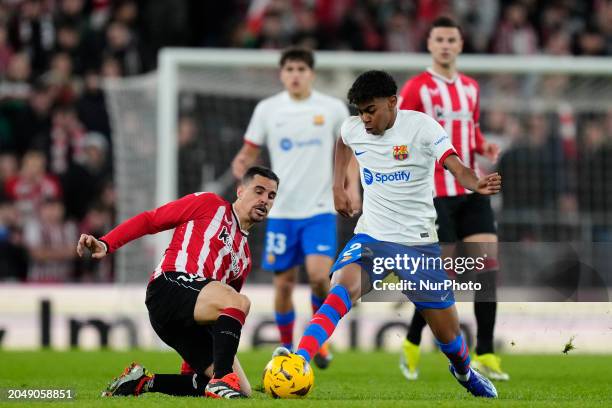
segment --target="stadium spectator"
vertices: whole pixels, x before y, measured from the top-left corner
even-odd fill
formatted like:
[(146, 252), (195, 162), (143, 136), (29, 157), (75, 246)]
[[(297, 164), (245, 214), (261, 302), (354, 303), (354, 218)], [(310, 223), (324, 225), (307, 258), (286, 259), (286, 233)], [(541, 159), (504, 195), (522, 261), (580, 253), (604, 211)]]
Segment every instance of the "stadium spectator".
[[(105, 232), (111, 230), (114, 224), (112, 212), (106, 206), (101, 203), (96, 203), (89, 208), (79, 227), (81, 234), (87, 234), (95, 236), (102, 236)], [(89, 257), (79, 258), (79, 263), (76, 277), (79, 282), (111, 282), (113, 279), (113, 264), (111, 259), (105, 258), (97, 261)]]
[[(16, 176), (18, 172), (18, 161), (16, 156), (11, 153), (6, 153), (4, 152), (0, 154), (0, 186), (5, 186), (6, 181)], [(4, 191), (0, 190), (0, 196), (5, 199), (6, 199)]]
[(540, 113), (534, 113), (529, 116), (526, 130), (507, 151), (502, 154), (498, 167), (499, 173), (504, 175), (504, 183), (502, 215), (501, 220), (513, 220), (518, 224), (506, 225), (507, 228), (500, 228), (500, 234), (507, 240), (537, 239), (542, 241), (545, 237), (539, 235), (539, 228), (550, 222), (559, 207), (566, 188), (566, 171), (562, 147), (558, 136), (553, 132), (548, 117)]
[(499, 2), (487, 0), (455, 0), (453, 3), (455, 12), (458, 18), (462, 23), (463, 34), (465, 39), (464, 48), (464, 53), (474, 52), (479, 53), (487, 53), (490, 40), (495, 30), (500, 6)]
[(204, 165), (205, 159), (201, 153), (202, 147), (198, 140), (198, 128), (194, 118), (186, 116), (179, 119), (178, 132), (178, 171), (179, 175), (178, 180), (178, 191), (180, 197), (193, 192), (202, 190), (202, 169)]
[(122, 73), (127, 76), (142, 73), (144, 69), (138, 42), (133, 32), (124, 24), (120, 22), (112, 22), (108, 27), (106, 31), (106, 46), (104, 53), (116, 59), (120, 64)]
[(83, 140), (86, 133), (86, 130), (78, 119), (76, 112), (73, 106), (60, 106), (53, 111), (52, 120), (52, 127), (50, 137), (50, 143), (48, 152), (50, 160), (50, 168), (53, 173), (57, 175), (63, 175), (73, 162), (83, 162)]
[(74, 265), (76, 254), (74, 243), (78, 238), (78, 230), (74, 222), (64, 220), (64, 204), (57, 198), (47, 198), (41, 204), (38, 219), (32, 217), (24, 224), (24, 242), (29, 253), (31, 260), (27, 278), (27, 282), (43, 282), (48, 283), (73, 281)]
[(31, 74), (31, 70), (30, 61), (27, 55), (23, 53), (19, 53), (13, 55), (9, 62), (7, 71), (4, 79), (0, 85), (0, 101), (9, 100), (22, 101), (27, 99), (30, 94), (31, 86), (29, 82)]
[(108, 141), (105, 136), (95, 132), (90, 132), (85, 135), (82, 144), (82, 157), (80, 161), (71, 163), (61, 179), (63, 188), (67, 215), (78, 220), (83, 219), (89, 209), (99, 198), (107, 182), (111, 175), (110, 168), (110, 163), (108, 159)]
[(21, 219), (25, 220), (36, 218), (40, 206), (45, 199), (60, 199), (62, 192), (59, 182), (55, 176), (46, 172), (46, 160), (45, 155), (42, 151), (30, 150), (24, 155), (19, 173), (15, 176), (7, 180), (5, 184), (5, 191), (8, 198), (14, 202), (19, 212)]
[(418, 38), (418, 34), (415, 29), (414, 20), (404, 13), (397, 11), (390, 18), (387, 24), (387, 28), (385, 36), (385, 47), (387, 51), (396, 52), (417, 52), (419, 48)]
[(609, 211), (612, 207), (612, 185), (610, 181), (612, 177), (612, 134), (606, 132), (601, 120), (591, 119), (585, 124), (582, 137), (581, 148), (578, 164), (578, 193), (579, 207), (582, 214), (587, 216), (592, 225), (592, 240), (598, 242), (612, 242), (612, 215)]
[(502, 54), (534, 54), (538, 48), (538, 44), (536, 31), (528, 19), (527, 10), (523, 3), (516, 2), (509, 5), (504, 12), (504, 16), (499, 25), (499, 28), (494, 40), (494, 52)]
[(0, 193), (0, 282), (5, 281), (25, 281), (28, 264), (28, 256), (22, 244), (22, 233), (19, 221), (18, 213), (15, 206)]
[(384, 41), (375, 20), (375, 15), (371, 14), (373, 10), (369, 10), (365, 7), (361, 6), (357, 6), (349, 10), (341, 24), (339, 31), (340, 42), (339, 47), (342, 49), (349, 49), (359, 51), (379, 51), (383, 49)]
[(13, 48), (9, 45), (8, 40), (8, 35), (6, 27), (3, 23), (0, 23), (0, 77), (3, 77), (8, 68), (9, 62), (13, 54)]
[(12, 119), (10, 131), (14, 144), (13, 150), (20, 158), (28, 149), (45, 149), (47, 145), (51, 128), (51, 110), (54, 98), (50, 87), (41, 83), (33, 85), (28, 104), (18, 111)]
[(606, 39), (596, 26), (589, 26), (584, 30), (577, 34), (574, 54), (578, 55), (587, 56), (601, 56), (606, 55)]
[(78, 118), (85, 128), (89, 131), (99, 132), (109, 138), (111, 134), (110, 123), (108, 113), (106, 109), (106, 101), (104, 93), (100, 86), (100, 76), (96, 71), (90, 70), (85, 74), (84, 79), (82, 92), (79, 98), (76, 102), (76, 109)]
[(18, 52), (24, 53), (28, 55), (35, 73), (42, 73), (48, 64), (48, 55), (52, 50), (54, 46), (55, 30), (52, 13), (44, 2), (40, 0), (25, 0), (15, 5), (15, 9), (9, 23), (9, 37), (12, 48)]

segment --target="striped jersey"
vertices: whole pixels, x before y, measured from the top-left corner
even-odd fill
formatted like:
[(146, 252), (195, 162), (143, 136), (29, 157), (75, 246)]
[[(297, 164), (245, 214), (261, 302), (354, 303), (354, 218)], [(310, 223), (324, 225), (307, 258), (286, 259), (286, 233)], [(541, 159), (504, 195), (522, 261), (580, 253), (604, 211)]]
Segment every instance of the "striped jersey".
[[(400, 109), (424, 112), (440, 123), (451, 138), (451, 142), (462, 162), (479, 173), (475, 160), (475, 153), (482, 154), (483, 150), (484, 139), (479, 127), (479, 86), (473, 78), (460, 74), (451, 79), (446, 78), (436, 73), (432, 69), (428, 70), (408, 80), (400, 91), (399, 102)], [(451, 173), (436, 163), (434, 178), (435, 193), (437, 197), (457, 196), (471, 193), (471, 191), (461, 186)]]
[(227, 284), (239, 291), (251, 269), (251, 257), (247, 239), (248, 233), (240, 229), (239, 220), (230, 203), (213, 193), (203, 192), (190, 194), (153, 210), (144, 212), (122, 223), (99, 239), (107, 244), (109, 254), (131, 241), (143, 236), (174, 228), (172, 239), (159, 264), (151, 276), (151, 280), (157, 278), (163, 272), (183, 272), (219, 281)]

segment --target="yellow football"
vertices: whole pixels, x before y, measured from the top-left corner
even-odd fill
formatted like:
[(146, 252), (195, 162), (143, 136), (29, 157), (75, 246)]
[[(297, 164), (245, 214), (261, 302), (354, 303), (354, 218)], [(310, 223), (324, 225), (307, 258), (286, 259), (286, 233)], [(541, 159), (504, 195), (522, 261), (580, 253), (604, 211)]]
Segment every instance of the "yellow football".
[(304, 398), (311, 392), (314, 382), (314, 374), (309, 364), (301, 357), (295, 354), (290, 354), (287, 356), (276, 356), (267, 364), (263, 372), (262, 383), (266, 393), (274, 398), (291, 399)]

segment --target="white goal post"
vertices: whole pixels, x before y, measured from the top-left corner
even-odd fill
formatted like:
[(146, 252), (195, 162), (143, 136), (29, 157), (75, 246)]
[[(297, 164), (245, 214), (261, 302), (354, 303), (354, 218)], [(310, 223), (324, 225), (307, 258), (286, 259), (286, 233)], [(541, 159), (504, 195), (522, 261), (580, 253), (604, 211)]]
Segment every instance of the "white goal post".
[[(159, 53), (158, 60), (158, 143), (158, 167), (156, 189), (156, 200), (158, 205), (176, 198), (176, 183), (177, 165), (176, 142), (178, 111), (179, 76), (182, 68), (231, 67), (244, 69), (253, 68), (273, 68), (278, 66), (279, 51), (261, 50), (195, 49), (187, 48), (166, 48)], [(481, 73), (540, 74), (599, 75), (612, 77), (612, 58), (587, 58), (540, 56), (470, 55), (462, 55), (460, 59), (460, 70), (468, 74)], [(358, 70), (381, 69), (406, 72), (422, 70), (431, 65), (431, 55), (425, 54), (318, 51), (316, 55), (316, 69), (340, 70), (345, 69)]]
[[(197, 121), (201, 131), (203, 164), (191, 170), (198, 175), (194, 189), (227, 192), (233, 182), (229, 167), (232, 155), (239, 149), (242, 136), (255, 103), (281, 89), (278, 77), (278, 62), (280, 51), (260, 50), (167, 48), (159, 52), (158, 71), (141, 77), (131, 77), (108, 81), (105, 86), (113, 133), (118, 215), (118, 221), (177, 198), (179, 193), (179, 150), (177, 142), (179, 119), (186, 111)], [(481, 86), (481, 111), (495, 106), (506, 112), (523, 113), (535, 108), (549, 112), (559, 112), (568, 108), (575, 113), (588, 112), (605, 113), (612, 105), (612, 58), (588, 58), (532, 56), (462, 55), (459, 61), (460, 71), (475, 76)], [(316, 51), (316, 88), (344, 100), (348, 88), (359, 73), (369, 69), (383, 69), (389, 71), (401, 86), (406, 79), (430, 66), (430, 56), (426, 54), (369, 53)], [(132, 244), (117, 255), (117, 282), (140, 281), (153, 269), (169, 240), (169, 235), (162, 234), (150, 240)], [(254, 245), (260, 245), (259, 232), (255, 230)], [(554, 89), (565, 85), (563, 92)], [(253, 248), (253, 253), (259, 252), (261, 248)], [(548, 83), (542, 78), (553, 78)]]

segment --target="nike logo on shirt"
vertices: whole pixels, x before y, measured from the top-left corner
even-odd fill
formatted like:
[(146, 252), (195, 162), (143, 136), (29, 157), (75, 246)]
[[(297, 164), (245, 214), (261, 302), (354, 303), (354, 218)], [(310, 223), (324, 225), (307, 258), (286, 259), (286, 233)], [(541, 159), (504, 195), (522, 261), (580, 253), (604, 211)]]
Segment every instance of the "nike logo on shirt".
[(362, 152), (355, 151), (355, 155), (358, 156), (363, 154), (367, 152), (365, 151), (360, 151)]

